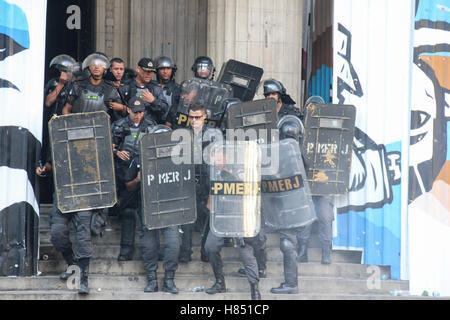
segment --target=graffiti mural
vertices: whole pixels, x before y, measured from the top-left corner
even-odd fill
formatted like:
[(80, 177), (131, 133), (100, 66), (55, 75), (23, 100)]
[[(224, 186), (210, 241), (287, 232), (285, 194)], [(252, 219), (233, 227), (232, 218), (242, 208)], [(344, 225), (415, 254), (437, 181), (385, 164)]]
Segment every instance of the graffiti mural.
[(450, 59), (450, 1), (441, 0), (417, 1), (414, 28), (414, 48), (412, 70), (411, 127), (409, 173), (409, 206), (408, 211), (410, 247), (410, 287), (413, 292), (419, 294), (424, 290), (436, 291), (444, 295), (450, 295), (450, 277), (448, 273), (450, 266), (450, 254), (448, 250), (448, 244), (450, 240), (450, 157), (449, 147), (450, 143)]
[[(410, 26), (411, 20), (407, 15), (406, 0), (401, 3), (384, 0), (376, 3), (365, 0), (337, 0), (334, 7), (333, 49), (333, 103), (354, 105), (357, 110), (350, 177), (348, 194), (335, 197), (337, 234), (333, 241), (333, 248), (351, 249), (362, 251), (362, 264), (391, 265), (391, 278), (400, 279), (401, 248), (402, 158), (402, 149), (408, 142), (407, 134), (408, 128), (407, 121), (403, 122), (397, 120), (408, 118), (408, 81), (399, 81), (398, 74), (407, 75), (411, 65), (406, 58), (411, 47), (411, 42), (394, 40), (411, 33)], [(405, 12), (403, 16), (394, 17), (384, 14), (386, 9), (392, 12)], [(368, 16), (375, 16), (380, 18), (368, 20)]]

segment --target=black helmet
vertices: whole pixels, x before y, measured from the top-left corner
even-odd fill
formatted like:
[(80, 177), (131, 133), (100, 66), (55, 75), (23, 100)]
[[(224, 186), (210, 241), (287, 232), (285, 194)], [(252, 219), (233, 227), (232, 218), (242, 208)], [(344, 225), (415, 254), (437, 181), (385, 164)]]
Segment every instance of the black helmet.
[[(172, 70), (171, 81), (175, 76), (175, 74), (177, 70), (177, 65), (174, 63), (172, 61), (169, 57), (165, 56), (159, 56), (155, 61), (155, 66), (156, 70), (160, 69), (161, 68), (172, 68)], [(159, 81), (160, 81), (158, 73), (156, 73), (157, 79)]]
[(75, 59), (70, 56), (65, 54), (61, 54), (54, 57), (51, 61), (49, 67), (54, 67), (60, 71), (61, 72), (76, 72), (77, 63)]
[(274, 79), (270, 79), (263, 82), (263, 92), (264, 96), (265, 96), (271, 93), (279, 93), (280, 95), (284, 95), (286, 94), (286, 90), (280, 81)]
[(200, 69), (207, 69), (211, 72), (207, 79), (211, 81), (214, 77), (214, 74), (216, 70), (214, 66), (213, 62), (210, 57), (204, 56), (200, 56), (195, 59), (195, 60), (191, 68), (193, 72), (195, 77), (199, 78), (203, 78), (199, 76), (198, 71)]
[(280, 140), (288, 138), (291, 138), (301, 143), (303, 136), (304, 130), (304, 126), (299, 118), (293, 115), (285, 115), (278, 121), (277, 126), (280, 136)]

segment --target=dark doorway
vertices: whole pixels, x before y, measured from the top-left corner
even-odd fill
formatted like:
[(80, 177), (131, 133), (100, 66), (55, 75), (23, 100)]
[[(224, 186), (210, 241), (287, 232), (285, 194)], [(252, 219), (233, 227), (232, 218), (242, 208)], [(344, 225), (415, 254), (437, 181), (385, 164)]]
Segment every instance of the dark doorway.
[[(61, 54), (65, 54), (69, 55), (79, 62), (82, 62), (86, 56), (95, 51), (95, 22), (96, 16), (95, 1), (87, 0), (47, 0), (46, 33), (45, 72), (45, 84), (53, 78), (60, 76), (58, 71), (53, 68), (49, 69), (49, 64), (54, 57)], [(51, 203), (53, 192), (53, 181), (51, 176), (39, 179), (40, 185), (40, 203)], [(48, 121), (51, 117), (50, 111), (43, 105), (43, 146), (41, 159), (46, 159), (48, 150)]]

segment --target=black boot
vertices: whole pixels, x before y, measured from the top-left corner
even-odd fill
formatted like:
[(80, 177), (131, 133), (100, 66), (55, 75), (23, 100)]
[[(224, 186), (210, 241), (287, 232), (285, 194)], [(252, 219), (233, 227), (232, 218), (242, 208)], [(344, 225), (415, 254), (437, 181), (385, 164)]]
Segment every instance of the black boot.
[(88, 287), (88, 283), (89, 263), (90, 258), (83, 258), (79, 260), (78, 265), (80, 268), (80, 287), (78, 291), (79, 294), (89, 294), (90, 290)]
[(134, 250), (134, 246), (122, 245), (120, 249), (120, 252), (118, 257), (118, 261), (128, 261), (133, 260)]
[(221, 293), (226, 292), (226, 288), (225, 281), (223, 277), (219, 278), (216, 278), (216, 281), (212, 287), (206, 290), (206, 293), (211, 294)]
[(306, 241), (300, 241), (299, 244), (297, 258), (297, 262), (305, 263), (308, 262), (308, 257), (307, 253), (308, 247), (308, 242)]
[[(74, 264), (73, 252), (72, 253), (72, 250), (68, 251), (62, 252), (63, 257), (66, 262), (68, 266), (68, 267)], [(69, 277), (73, 274), (73, 272), (71, 273), (67, 272), (67, 270), (60, 274), (60, 279), (66, 281), (70, 278)]]
[(283, 253), (283, 262), (285, 283), (283, 283), (277, 288), (272, 288), (270, 292), (277, 294), (294, 294), (298, 293), (298, 265), (296, 260), (297, 256), (297, 253), (294, 246), (292, 242), (287, 239), (283, 239), (280, 243), (280, 248)]
[(210, 253), (209, 256), (209, 260), (211, 264), (216, 281), (212, 287), (206, 290), (206, 293), (211, 294), (221, 293), (226, 292), (226, 288), (225, 281), (223, 273), (223, 266), (220, 254), (218, 253)]
[(324, 244), (326, 245), (322, 245), (322, 257), (321, 264), (322, 264), (326, 265), (331, 264), (331, 244)]
[(298, 292), (298, 286), (291, 286), (285, 283), (282, 283), (279, 287), (275, 288), (272, 288), (270, 292), (276, 294), (297, 294)]
[(251, 299), (254, 300), (261, 300), (261, 295), (259, 291), (258, 284), (259, 283), (252, 283), (254, 284), (250, 284), (251, 288)]
[(144, 292), (158, 292), (158, 286), (157, 275), (156, 271), (152, 271), (148, 273), (147, 274), (147, 279), (148, 283), (144, 290)]
[(163, 291), (166, 292), (174, 294), (177, 294), (178, 292), (178, 288), (175, 286), (174, 279), (175, 272), (173, 271), (165, 271), (165, 275), (163, 285)]
[[(266, 270), (264, 269), (260, 269), (258, 270), (259, 278), (265, 278), (267, 277), (266, 272)], [(245, 268), (240, 268), (238, 271), (239, 276), (245, 277), (246, 275)]]

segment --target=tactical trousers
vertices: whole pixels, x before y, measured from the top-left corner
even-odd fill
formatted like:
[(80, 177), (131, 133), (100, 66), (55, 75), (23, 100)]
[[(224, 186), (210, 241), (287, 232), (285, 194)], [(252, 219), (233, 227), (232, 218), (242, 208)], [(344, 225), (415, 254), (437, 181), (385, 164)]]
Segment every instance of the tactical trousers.
[(145, 271), (148, 273), (152, 271), (156, 271), (158, 268), (158, 258), (160, 235), (161, 233), (164, 239), (163, 242), (164, 253), (163, 262), (163, 267), (165, 271), (176, 271), (178, 267), (178, 262), (181, 240), (180, 234), (177, 226), (168, 227), (155, 230), (148, 230), (142, 222), (142, 219), (139, 219), (139, 224), (140, 234), (139, 232), (140, 245), (142, 249), (142, 255)]
[[(318, 221), (318, 233), (320, 241), (324, 245), (331, 245), (332, 241), (332, 223), (334, 219), (333, 204), (333, 197), (329, 196), (313, 196), (313, 199), (316, 205), (316, 209)], [(299, 241), (306, 243), (310, 238), (312, 227), (312, 223), (304, 227), (299, 228), (299, 232), (297, 237)]]
[(120, 243), (121, 247), (126, 247), (133, 248), (135, 243), (136, 224), (137, 208), (126, 208), (119, 211), (119, 216), (121, 223), (121, 239)]
[(298, 229), (294, 228), (295, 229), (289, 229), (277, 230), (276, 234), (277, 233), (280, 237), (280, 248), (283, 254), (283, 261), (285, 282), (288, 286), (292, 287), (296, 287), (298, 284), (298, 265), (296, 260), (297, 256), (297, 250), (296, 252), (297, 244), (297, 239)]
[(72, 251), (72, 244), (70, 238), (70, 223), (73, 223), (75, 230), (75, 257), (77, 260), (91, 257), (93, 253), (93, 244), (91, 238), (91, 232), (90, 227), (92, 211), (83, 211), (71, 213), (63, 213), (56, 207), (56, 203), (54, 202), (51, 212), (50, 222), (51, 228), (51, 242), (57, 251), (64, 252)]
[(267, 238), (265, 230), (262, 227), (261, 229), (257, 236), (250, 238), (245, 238), (245, 242), (254, 248), (253, 249), (254, 255), (257, 261), (258, 269), (261, 270), (266, 270), (267, 255), (266, 246)]
[[(254, 250), (252, 246), (247, 242), (247, 238), (244, 238), (244, 245), (238, 247), (239, 249), (240, 258), (244, 266), (244, 267), (248, 281), (252, 284), (259, 282), (258, 267), (257, 261), (254, 255)], [(210, 231), (207, 236), (205, 246), (205, 250), (210, 258), (210, 262), (214, 267), (215, 263), (220, 270), (223, 268), (223, 264), (220, 252), (225, 243), (223, 237), (218, 237)]]

